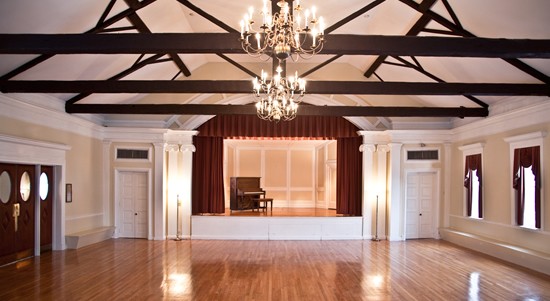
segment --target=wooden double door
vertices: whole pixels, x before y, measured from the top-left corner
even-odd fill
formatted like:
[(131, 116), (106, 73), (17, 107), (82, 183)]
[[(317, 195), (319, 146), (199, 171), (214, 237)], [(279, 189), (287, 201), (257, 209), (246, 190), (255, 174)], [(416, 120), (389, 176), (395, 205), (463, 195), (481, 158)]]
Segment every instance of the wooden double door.
[[(40, 166), (40, 178), (36, 177), (37, 166), (33, 165), (10, 164), (0, 163), (0, 265), (28, 257), (33, 256), (36, 242), (36, 226), (37, 214), (40, 214), (40, 246), (44, 249), (51, 249), (52, 239), (53, 177), (53, 168), (49, 166)], [(36, 200), (38, 190), (40, 202)]]

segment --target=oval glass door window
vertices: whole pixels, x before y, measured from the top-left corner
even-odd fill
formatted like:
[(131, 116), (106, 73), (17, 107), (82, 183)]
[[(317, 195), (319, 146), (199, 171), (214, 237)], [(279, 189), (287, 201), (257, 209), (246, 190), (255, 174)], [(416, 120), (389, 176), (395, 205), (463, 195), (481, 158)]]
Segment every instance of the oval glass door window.
[(40, 186), (39, 190), (41, 200), (43, 201), (47, 198), (49, 190), (49, 183), (47, 174), (43, 172), (40, 176)]
[(3, 203), (7, 203), (9, 200), (11, 193), (11, 179), (9, 175), (5, 170), (0, 176), (0, 201)]
[(24, 201), (28, 201), (30, 196), (31, 186), (30, 177), (28, 173), (28, 172), (25, 171), (21, 177), (20, 184), (20, 193), (23, 200)]

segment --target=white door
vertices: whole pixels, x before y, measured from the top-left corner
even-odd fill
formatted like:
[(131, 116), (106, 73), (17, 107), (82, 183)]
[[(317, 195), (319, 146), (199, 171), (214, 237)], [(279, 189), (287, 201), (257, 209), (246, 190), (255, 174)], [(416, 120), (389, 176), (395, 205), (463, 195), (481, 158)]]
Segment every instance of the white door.
[(436, 174), (431, 172), (425, 173), (410, 173), (407, 175), (406, 218), (406, 223), (405, 227), (406, 239), (425, 238), (434, 238), (434, 215), (435, 193)]
[(120, 208), (119, 212), (120, 230), (120, 237), (141, 238), (147, 238), (148, 221), (147, 202), (148, 187), (147, 186), (147, 172), (120, 172), (119, 177), (119, 184), (120, 200), (119, 204)]

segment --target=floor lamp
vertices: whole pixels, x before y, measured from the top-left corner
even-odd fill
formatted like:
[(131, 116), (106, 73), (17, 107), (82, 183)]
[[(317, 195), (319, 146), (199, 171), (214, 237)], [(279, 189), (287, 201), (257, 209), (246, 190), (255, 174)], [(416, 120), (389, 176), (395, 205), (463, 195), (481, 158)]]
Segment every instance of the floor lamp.
[(176, 227), (177, 227), (176, 236), (175, 240), (178, 241), (182, 240), (181, 235), (181, 229), (180, 212), (181, 202), (178, 194), (177, 196), (177, 207), (176, 212), (177, 216)]
[(375, 226), (375, 235), (372, 239), (372, 241), (380, 241), (380, 239), (378, 237), (378, 207), (379, 209), (378, 194), (376, 197), (376, 209)]

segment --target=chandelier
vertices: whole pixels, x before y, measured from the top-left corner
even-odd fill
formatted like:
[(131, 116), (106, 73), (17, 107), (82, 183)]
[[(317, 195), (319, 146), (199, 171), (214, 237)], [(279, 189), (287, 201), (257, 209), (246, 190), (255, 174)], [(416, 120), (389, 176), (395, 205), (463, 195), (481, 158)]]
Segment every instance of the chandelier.
[(280, 60), (284, 60), (296, 53), (296, 59), (299, 57), (306, 59), (311, 57), (322, 50), (324, 42), (324, 29), (325, 25), (322, 17), (317, 18), (315, 6), (304, 11), (299, 0), (295, 0), (294, 12), (291, 12), (291, 6), (284, 0), (278, 1), (277, 5), (281, 10), (278, 12), (273, 12), (269, 13), (267, 5), (268, 1), (264, 0), (263, 7), (260, 12), (262, 20), (261, 25), (257, 30), (253, 28), (255, 23), (254, 18), (254, 8), (250, 7), (248, 12), (240, 23), (241, 34), (240, 39), (243, 48), (249, 55), (257, 57), (266, 54), (268, 58), (274, 55)]
[(287, 121), (294, 119), (296, 116), (298, 105), (303, 97), (305, 92), (306, 80), (298, 77), (297, 71), (294, 76), (287, 77), (281, 75), (283, 70), (280, 65), (276, 69), (277, 74), (273, 76), (272, 80), (267, 80), (267, 73), (262, 70), (260, 79), (256, 78), (253, 81), (253, 87), (254, 95), (258, 100), (256, 103), (257, 114), (260, 119), (271, 121), (278, 121), (282, 120)]

